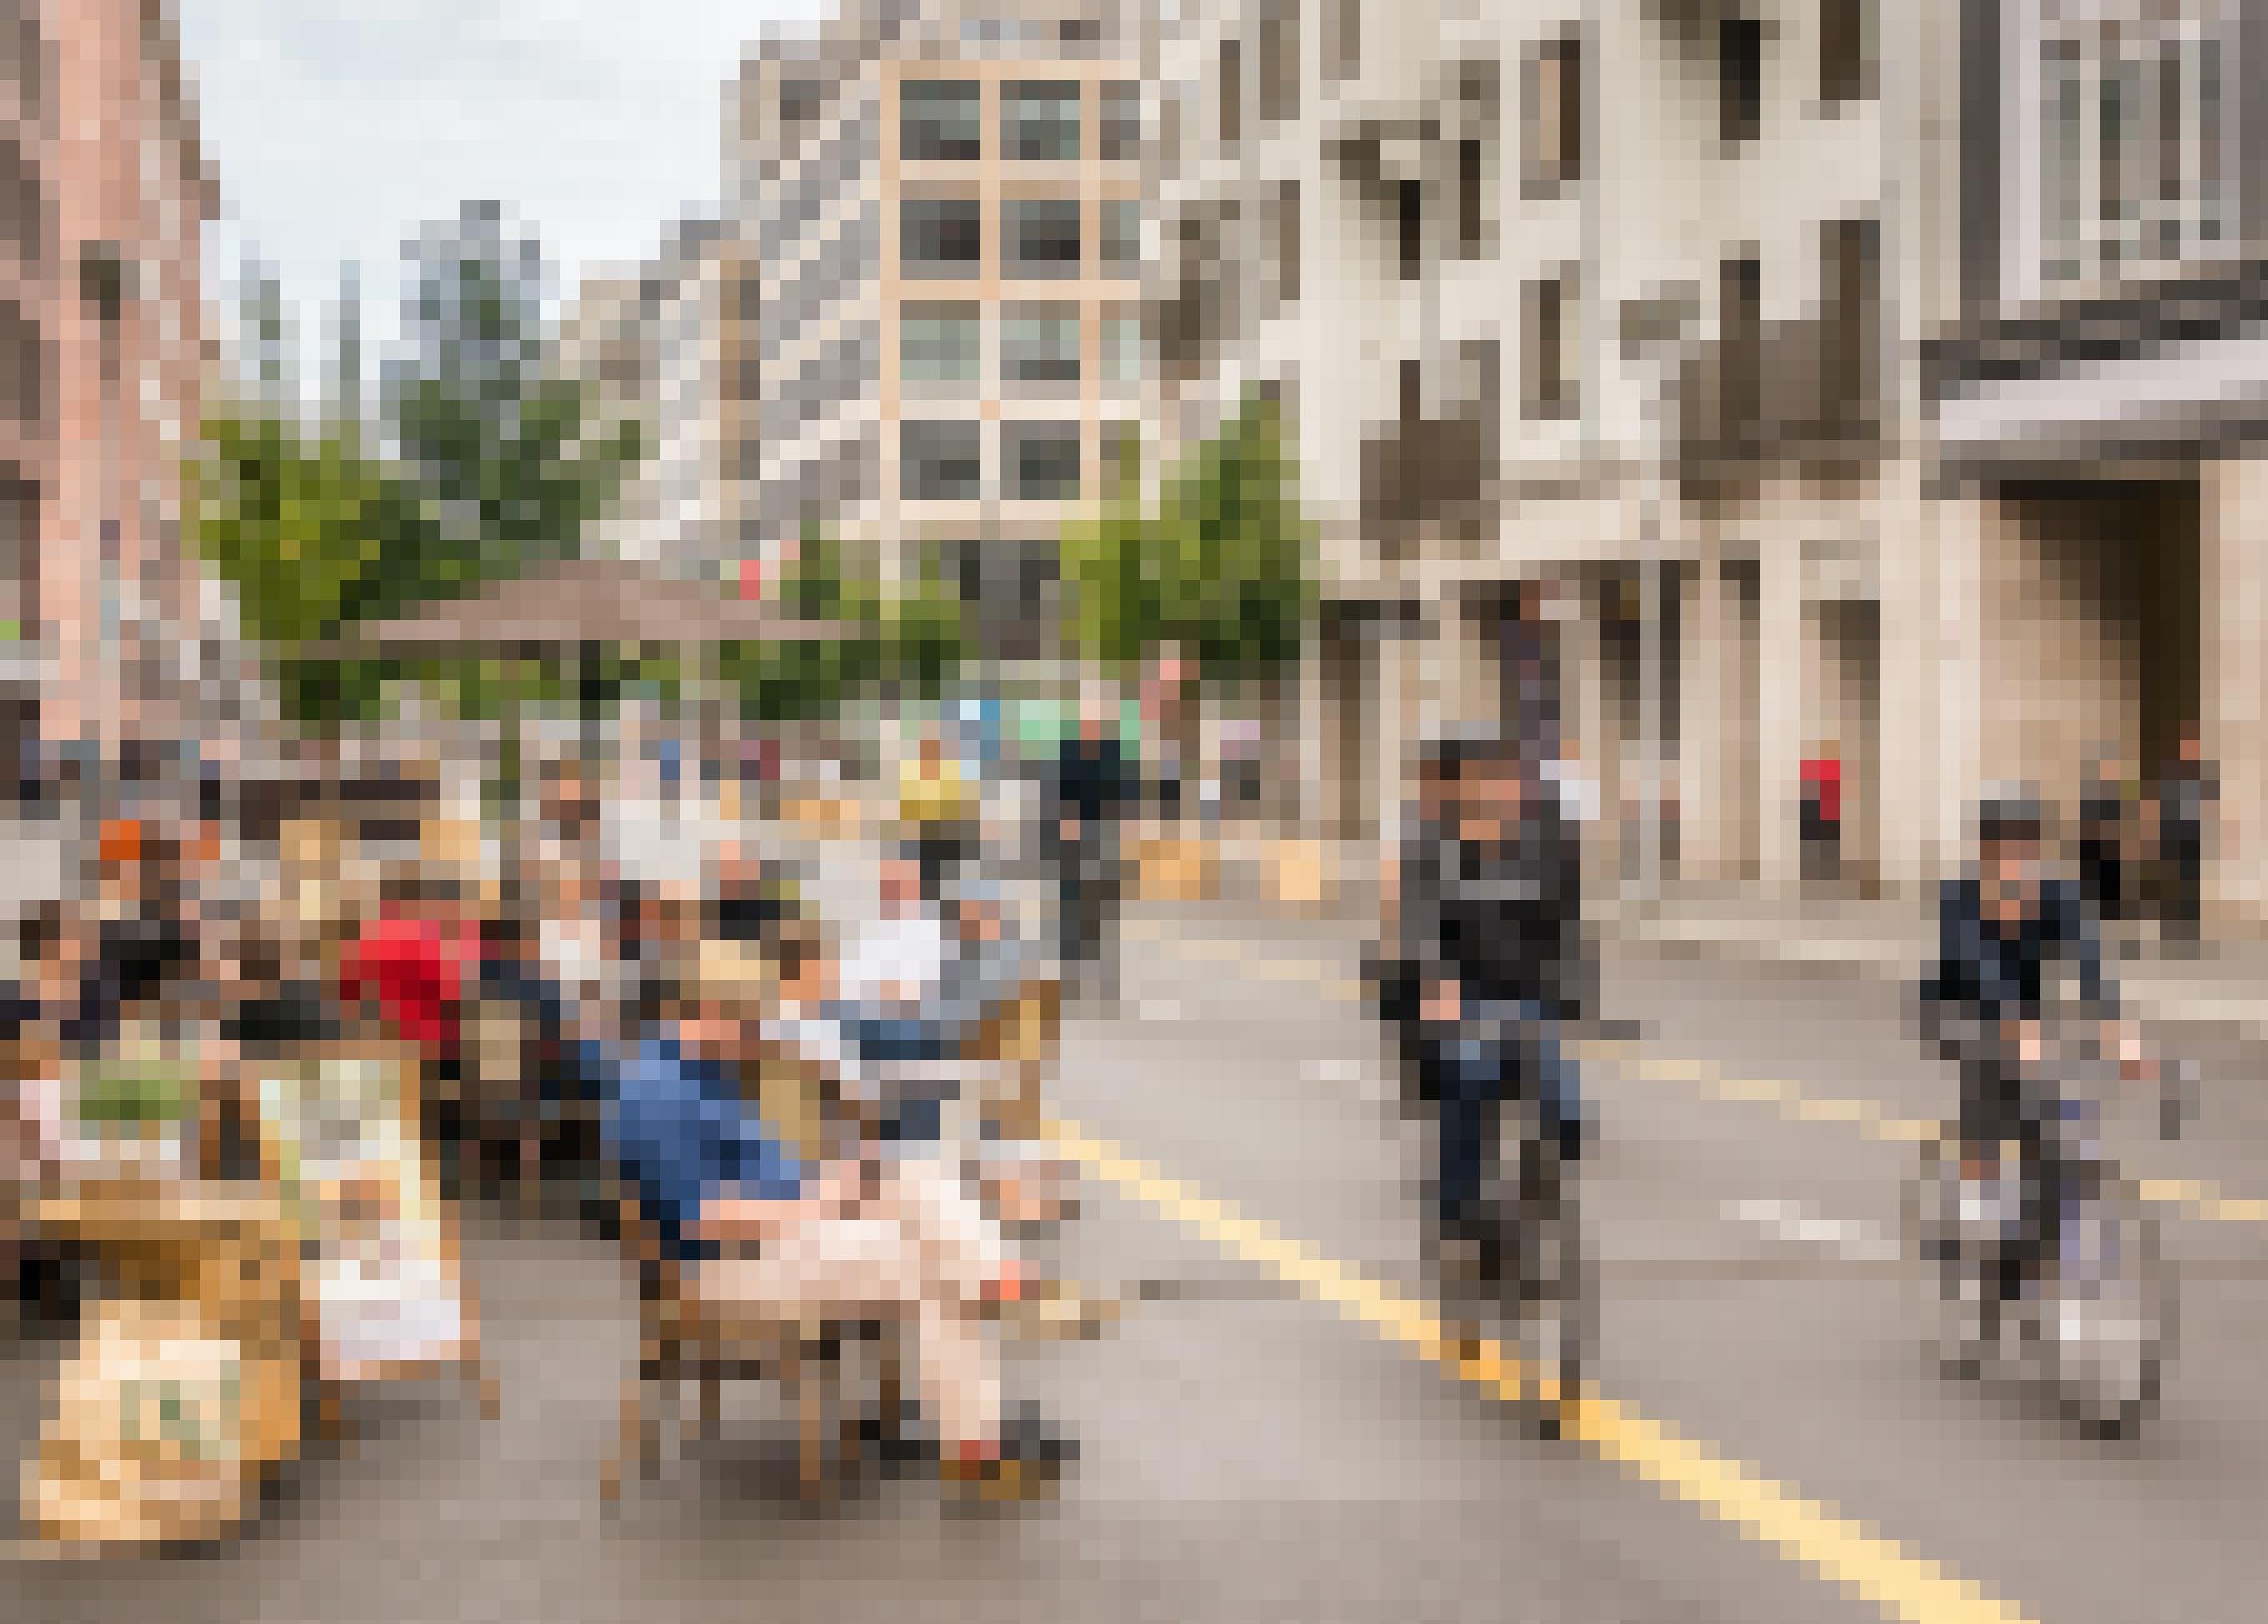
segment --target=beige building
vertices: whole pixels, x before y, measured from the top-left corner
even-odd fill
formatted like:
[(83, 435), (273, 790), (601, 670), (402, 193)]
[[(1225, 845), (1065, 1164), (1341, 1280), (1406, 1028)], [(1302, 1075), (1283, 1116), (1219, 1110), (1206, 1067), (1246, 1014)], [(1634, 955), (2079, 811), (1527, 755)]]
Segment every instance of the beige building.
[(726, 524), (725, 463), (729, 431), (727, 350), (739, 336), (725, 319), (738, 262), (721, 222), (689, 219), (671, 228), (659, 252), (633, 277), (588, 277), (562, 328), (561, 364), (591, 388), (600, 421), (609, 426), (632, 420), (640, 430), (642, 459), (597, 529), (597, 550), (614, 560), (648, 564), (681, 577), (718, 580), (733, 572), (736, 551)]
[(728, 108), (727, 180), (741, 257), (738, 314), (758, 329), (730, 370), (740, 413), (729, 480), (737, 538), (746, 555), (770, 558), (814, 525), (880, 547), (887, 567), (909, 573), (936, 567), (979, 603), (997, 653), (1036, 657), (1062, 518), (1101, 489), (1108, 452), (1144, 410), (1139, 332), (1143, 225), (1139, 47), (1115, 5), (1094, 0), (945, 0), (925, 4), (847, 0), (840, 17), (812, 35), (770, 34), (751, 52)]
[(50, 740), (91, 737), (111, 742), (144, 724), (167, 729), (149, 705), (195, 679), (195, 638), (180, 635), (200, 614), (180, 561), (178, 459), (195, 435), (197, 386), (206, 361), (202, 335), (200, 228), (217, 211), (217, 187), (202, 157), (170, 7), (157, 0), (19, 0), (0, 10), (0, 530), (7, 542), (0, 575), (0, 650), (18, 709), (36, 693), (39, 730)]

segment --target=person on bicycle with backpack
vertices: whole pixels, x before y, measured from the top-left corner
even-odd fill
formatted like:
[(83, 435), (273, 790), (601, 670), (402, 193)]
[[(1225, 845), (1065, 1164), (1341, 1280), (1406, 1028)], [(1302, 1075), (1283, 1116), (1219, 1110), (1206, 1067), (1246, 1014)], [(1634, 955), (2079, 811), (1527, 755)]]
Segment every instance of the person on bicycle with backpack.
[(1454, 1273), (1495, 1274), (1499, 1235), (1485, 1216), (1484, 1186), (1499, 1146), (1504, 1107), (1526, 1095), (1537, 1106), (1537, 1140), (1521, 1146), (1523, 1201), (1554, 1200), (1561, 1169), (1580, 1153), (1581, 1125), (1572, 1064), (1560, 1050), (1559, 1032), (1580, 1012), (1583, 981), (1579, 856), (1575, 833), (1521, 753), (1491, 732), (1452, 737), (1429, 755), (1445, 783), (1431, 852), (1396, 887), (1395, 915), (1409, 968), (1406, 1042), (1422, 1095), (1438, 1104), (1439, 1150), (1435, 1194), (1444, 1258)]
[(2021, 1184), (2019, 1245), (2004, 1261), (1995, 1309), (2029, 1290), (2057, 1260), (2062, 1216), (2084, 1189), (2087, 1163), (2064, 1127), (2072, 1113), (2046, 1068), (2044, 1025), (2051, 967), (2066, 966), (2076, 972), (2081, 1008), (2129, 1082), (2156, 1081), (2159, 1070), (2132, 1025), (2120, 1017), (2114, 988), (2104, 974), (2099, 930), (2074, 882), (2049, 873), (2042, 857), (2044, 817), (2037, 798), (2019, 787), (1989, 795), (1977, 812), (1977, 872), (1944, 884), (1940, 900), (1940, 953), (1921, 989), (1924, 1009), (1941, 1047), (1960, 1069), (1960, 1106), (1956, 1126), (1965, 1172), (2013, 1140), (2027, 1172)]

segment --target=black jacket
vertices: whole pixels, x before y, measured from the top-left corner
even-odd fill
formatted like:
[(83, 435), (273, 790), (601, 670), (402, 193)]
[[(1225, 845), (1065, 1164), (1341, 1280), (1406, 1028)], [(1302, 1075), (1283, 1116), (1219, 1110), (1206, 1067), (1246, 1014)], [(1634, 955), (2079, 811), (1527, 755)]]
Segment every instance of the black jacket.
[(1587, 1001), (1587, 975), (1581, 925), (1580, 834), (1554, 800), (1531, 797), (1514, 841), (1494, 851), (1436, 832), (1404, 884), (1405, 954), (1416, 959), (1418, 978), (1454, 980), (1462, 1003), (1513, 1002), (1538, 1003), (1554, 1019), (1579, 1019)]

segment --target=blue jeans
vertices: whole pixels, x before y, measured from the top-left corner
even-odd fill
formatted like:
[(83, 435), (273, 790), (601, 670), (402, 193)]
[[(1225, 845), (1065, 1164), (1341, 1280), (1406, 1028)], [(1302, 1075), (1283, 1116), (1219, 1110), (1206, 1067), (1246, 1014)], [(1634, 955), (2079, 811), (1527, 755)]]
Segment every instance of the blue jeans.
[(1419, 1062), (1430, 1074), (1439, 1101), (1437, 1199), (1441, 1217), (1451, 1224), (1472, 1216), (1499, 1141), (1503, 1106), (1531, 1088), (1538, 1108), (1540, 1131), (1556, 1140), (1563, 1159), (1572, 1162), (1580, 1153), (1583, 1116), (1578, 1074), (1540, 1012), (1523, 1005), (1508, 1018), (1484, 1018), (1459, 1024), (1420, 1040)]

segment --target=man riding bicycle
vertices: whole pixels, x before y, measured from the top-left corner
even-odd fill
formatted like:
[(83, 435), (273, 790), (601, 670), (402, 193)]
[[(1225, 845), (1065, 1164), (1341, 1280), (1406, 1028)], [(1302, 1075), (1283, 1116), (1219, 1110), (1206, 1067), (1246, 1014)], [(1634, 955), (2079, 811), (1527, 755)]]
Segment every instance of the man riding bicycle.
[(1978, 813), (1979, 868), (1974, 876), (1947, 882), (1940, 896), (1939, 958), (1920, 993), (1941, 1049), (1960, 1069), (1958, 1130), (1964, 1176), (1982, 1171), (2008, 1140), (2016, 1142), (2026, 1174), (2021, 1182), (2019, 1245), (2002, 1261), (1998, 1297), (1987, 1312), (2024, 1294), (2057, 1260), (2062, 1220), (2081, 1187), (2088, 1159), (2068, 1142), (2066, 1102), (2044, 1069), (2046, 1052), (2043, 1018), (2050, 990), (2049, 971), (2059, 964), (2076, 972), (2081, 1012), (2097, 1027), (2104, 1054), (2115, 1054), (2128, 1081), (2155, 1081), (2158, 1070), (2130, 1023), (2121, 1018), (2103, 970), (2098, 930), (2074, 883), (2046, 873), (2042, 861), (2043, 816), (2036, 798), (2020, 790), (1989, 796)]

